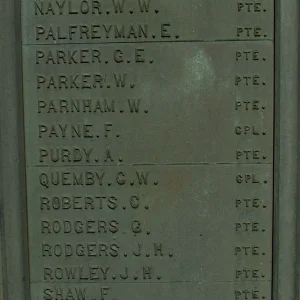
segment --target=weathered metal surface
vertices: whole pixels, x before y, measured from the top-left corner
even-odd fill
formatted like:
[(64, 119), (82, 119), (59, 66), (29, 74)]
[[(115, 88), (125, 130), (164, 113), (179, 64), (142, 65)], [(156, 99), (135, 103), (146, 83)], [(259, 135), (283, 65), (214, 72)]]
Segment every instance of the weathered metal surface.
[[(165, 299), (271, 299), (272, 259), (273, 172), (273, 1), (256, 2), (187, 1), (183, 4), (172, 1), (35, 1), (31, 2), (23, 0), (23, 68), (27, 179), (29, 252), (30, 264), (31, 299), (86, 299), (90, 300)], [(142, 3), (149, 4), (149, 12), (142, 12)], [(114, 12), (123, 5), (123, 12)]]

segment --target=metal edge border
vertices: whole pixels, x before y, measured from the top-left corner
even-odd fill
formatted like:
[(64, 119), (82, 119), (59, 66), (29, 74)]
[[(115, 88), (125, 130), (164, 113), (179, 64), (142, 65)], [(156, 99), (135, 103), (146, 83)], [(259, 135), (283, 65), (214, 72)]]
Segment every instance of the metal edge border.
[(275, 0), (275, 104), (274, 125), (275, 133), (274, 156), (274, 218), (273, 267), (273, 300), (298, 300), (300, 295), (298, 289), (298, 264), (300, 259), (298, 251), (300, 244), (300, 239), (297, 228), (297, 215), (299, 214), (300, 204), (298, 200), (298, 176), (299, 140), (300, 136), (299, 123), (299, 57), (299, 0)]
[(29, 285), (27, 242), (26, 185), (25, 170), (24, 141), (24, 132), (22, 92), (22, 70), (21, 21), (21, 0), (0, 0), (0, 92), (0, 202), (0, 240), (1, 267), (2, 279), (3, 283), (0, 295), (0, 299), (9, 300), (30, 300)]

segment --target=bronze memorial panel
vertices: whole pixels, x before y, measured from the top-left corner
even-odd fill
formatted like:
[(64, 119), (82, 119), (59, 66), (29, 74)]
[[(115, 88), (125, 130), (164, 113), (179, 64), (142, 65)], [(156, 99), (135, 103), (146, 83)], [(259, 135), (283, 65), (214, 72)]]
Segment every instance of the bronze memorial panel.
[(22, 0), (23, 78), (29, 257), (31, 300), (201, 300), (224, 300), (271, 299), (272, 283), (273, 178), (274, 44), (274, 4), (272, 0), (250, 1), (196, 0)]

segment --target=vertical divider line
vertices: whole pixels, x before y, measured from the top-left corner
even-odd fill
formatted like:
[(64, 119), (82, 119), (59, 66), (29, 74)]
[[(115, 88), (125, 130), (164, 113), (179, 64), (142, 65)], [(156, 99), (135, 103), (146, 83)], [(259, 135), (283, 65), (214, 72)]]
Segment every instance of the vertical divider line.
[(28, 215), (27, 196), (27, 178), (26, 159), (25, 126), (24, 106), (25, 104), (24, 100), (23, 85), (23, 33), (22, 10), (23, 0), (14, 0), (16, 4), (15, 5), (15, 17), (17, 26), (16, 35), (16, 42), (18, 51), (17, 56), (17, 64), (19, 72), (17, 72), (17, 81), (19, 84), (20, 89), (19, 94), (19, 111), (18, 113), (20, 117), (19, 121), (20, 135), (20, 156), (21, 164), (20, 168), (22, 179), (22, 184), (24, 187), (22, 190), (24, 194), (20, 197), (24, 200), (22, 207), (23, 217), (24, 223), (23, 236), (24, 234), (23, 243), (23, 250), (24, 248), (23, 256), (24, 260), (23, 265), (25, 272), (24, 277), (25, 291), (24, 289), (26, 300), (31, 299), (30, 286), (30, 272), (29, 249)]

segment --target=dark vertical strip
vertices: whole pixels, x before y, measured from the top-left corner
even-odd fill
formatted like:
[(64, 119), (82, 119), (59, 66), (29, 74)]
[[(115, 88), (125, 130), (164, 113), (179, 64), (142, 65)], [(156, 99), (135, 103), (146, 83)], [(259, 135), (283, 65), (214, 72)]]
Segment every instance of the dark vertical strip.
[(275, 55), (276, 94), (275, 101), (275, 189), (274, 245), (274, 300), (294, 300), (299, 299), (298, 289), (297, 268), (299, 254), (297, 250), (297, 242), (300, 238), (297, 234), (297, 215), (299, 214), (298, 183), (298, 158), (299, 154), (298, 141), (299, 137), (298, 106), (298, 95), (299, 75), (298, 60), (299, 52), (298, 48), (299, 12), (299, 0), (276, 0), (275, 28), (276, 32)]
[(30, 299), (29, 293), (27, 260), (27, 236), (25, 170), (23, 122), (22, 77), (21, 19), (21, 0), (0, 0), (0, 193), (1, 243), (2, 265), (4, 300), (25, 300)]

